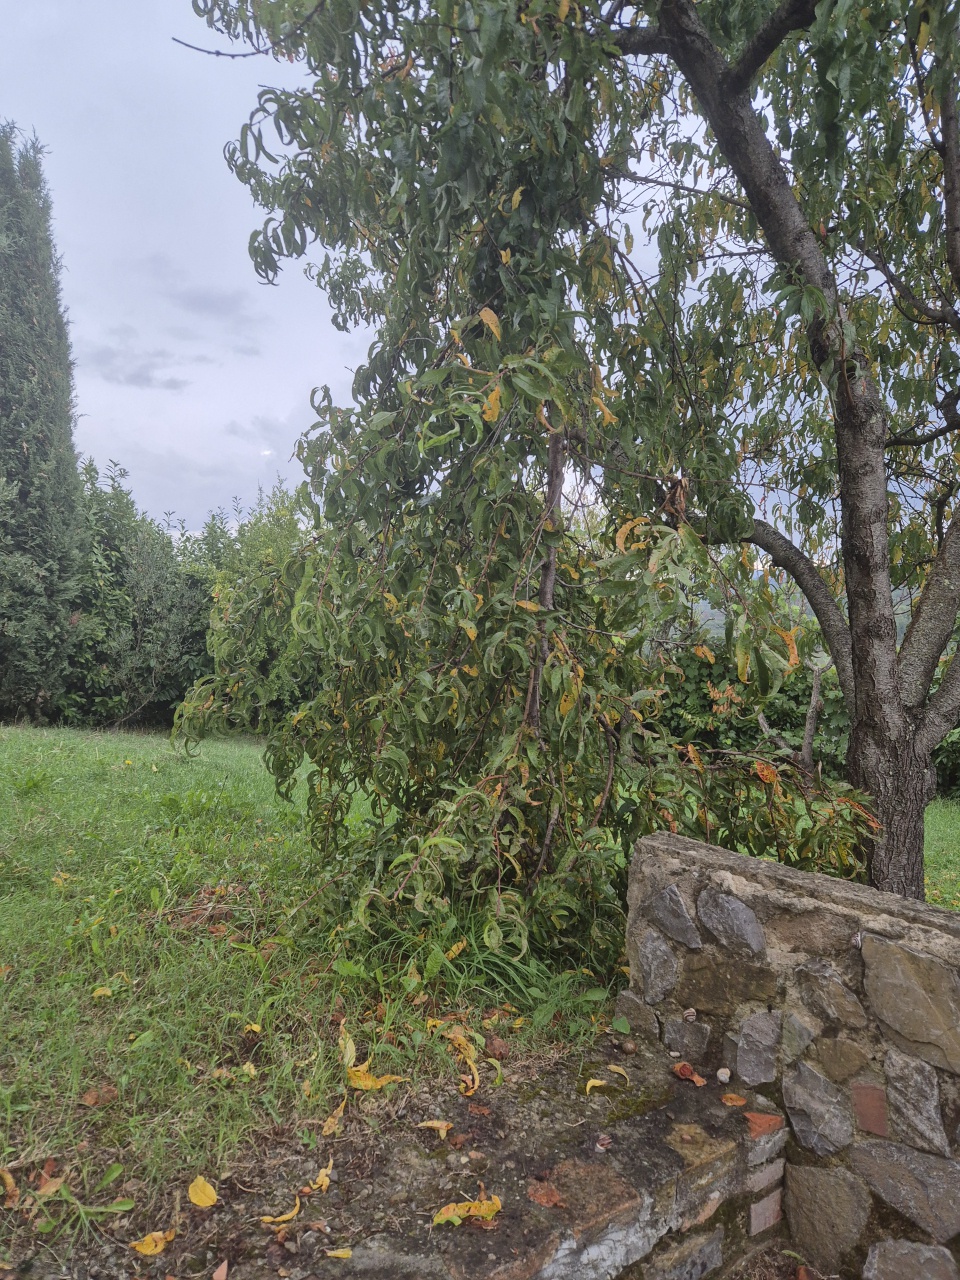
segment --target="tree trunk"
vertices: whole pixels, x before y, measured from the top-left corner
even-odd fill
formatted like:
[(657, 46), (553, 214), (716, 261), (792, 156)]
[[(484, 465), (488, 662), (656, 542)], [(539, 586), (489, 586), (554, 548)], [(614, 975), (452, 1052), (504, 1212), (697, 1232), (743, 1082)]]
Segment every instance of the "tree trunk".
[(884, 743), (882, 750), (864, 740), (865, 734), (854, 731), (848, 757), (850, 783), (872, 795), (876, 817), (882, 828), (868, 850), (871, 883), (877, 888), (919, 900), (924, 900), (924, 813), (936, 790), (936, 775), (930, 758), (919, 752), (914, 736), (906, 736), (893, 743)]

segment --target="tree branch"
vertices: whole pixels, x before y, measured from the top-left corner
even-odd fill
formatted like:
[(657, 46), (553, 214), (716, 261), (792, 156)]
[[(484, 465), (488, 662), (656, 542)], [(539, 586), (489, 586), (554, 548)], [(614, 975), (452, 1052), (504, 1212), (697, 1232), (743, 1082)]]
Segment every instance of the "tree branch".
[(801, 589), (814, 612), (830, 654), (837, 668), (840, 685), (848, 707), (852, 710), (854, 706), (854, 680), (850, 629), (834, 597), (812, 560), (792, 542), (767, 522), (755, 519), (753, 531), (745, 539), (766, 552), (777, 566), (788, 572)]
[(887, 263), (881, 253), (869, 249), (862, 242), (856, 246), (881, 274), (898, 296), (922, 318), (934, 324), (947, 324), (960, 334), (960, 313), (952, 306), (940, 308), (934, 307), (916, 295), (907, 283)]
[(960, 606), (960, 513), (950, 523), (939, 552), (930, 571), (900, 648), (898, 658), (899, 682), (904, 705), (909, 708), (919, 708), (929, 691), (940, 659), (954, 631)]
[(952, 78), (948, 78), (941, 105), (942, 156), (944, 171), (945, 241), (946, 255), (951, 277), (955, 288), (960, 294), (960, 125), (958, 121), (958, 108), (956, 84)]
[(938, 406), (946, 419), (944, 425), (919, 435), (909, 435), (901, 432), (890, 436), (887, 442), (889, 447), (898, 447), (921, 446), (934, 441), (954, 431), (960, 431), (960, 391), (953, 391), (944, 396)]
[(815, 19), (816, 0), (782, 0), (781, 4), (747, 43), (736, 62), (727, 73), (727, 85), (732, 93), (738, 93), (748, 88), (754, 77), (786, 38), (794, 31), (809, 27)]
[(647, 27), (631, 27), (618, 30), (611, 30), (611, 34), (616, 45), (624, 56), (670, 54), (672, 50), (671, 42), (659, 29)]
[(931, 752), (960, 721), (960, 654), (955, 653), (937, 690), (931, 698), (923, 715), (920, 720), (917, 732), (917, 743), (920, 750)]

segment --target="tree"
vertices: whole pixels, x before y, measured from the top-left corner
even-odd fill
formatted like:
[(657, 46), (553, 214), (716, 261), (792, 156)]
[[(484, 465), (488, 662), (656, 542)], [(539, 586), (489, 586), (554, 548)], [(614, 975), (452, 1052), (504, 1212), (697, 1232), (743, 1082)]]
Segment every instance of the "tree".
[(13, 125), (0, 125), (0, 716), (49, 716), (60, 694), (70, 639), (70, 605), (80, 532), (77, 517), (79, 486), (73, 442), (72, 363), (59, 283), (59, 264), (52, 241), (50, 199), (41, 172), (42, 149), (35, 140), (21, 145)]
[[(617, 534), (620, 588), (648, 608), (659, 577), (644, 520), (658, 516), (683, 534), (688, 552), (732, 604), (732, 638), (741, 678), (769, 684), (771, 659), (793, 663), (792, 637), (737, 607), (740, 583), (787, 574), (804, 592), (834, 663), (850, 721), (849, 778), (869, 795), (881, 826), (870, 849), (874, 885), (923, 897), (923, 813), (936, 781), (930, 755), (960, 717), (960, 661), (955, 660), (960, 568), (957, 451), (960, 440), (960, 167), (957, 15), (949, 6), (802, 0), (598, 5), (561, 0), (355, 4), (193, 2), (210, 25), (268, 55), (303, 58), (311, 75), (304, 90), (267, 90), (228, 158), (269, 215), (251, 250), (266, 279), (316, 240), (329, 251), (310, 268), (344, 324), (375, 322), (378, 337), (355, 383), (359, 414), (325, 410), (308, 461), (331, 523), (365, 528), (366, 555), (386, 561), (399, 536), (439, 564), (464, 557), (466, 535), (450, 526), (426, 539), (418, 509), (466, 509), (483, 556), (501, 557), (545, 615), (524, 640), (533, 662), (527, 726), (535, 733), (559, 599), (564, 490), (593, 485)], [(489, 531), (509, 528), (518, 493), (530, 503), (512, 555)], [(741, 561), (713, 549), (743, 544)]]

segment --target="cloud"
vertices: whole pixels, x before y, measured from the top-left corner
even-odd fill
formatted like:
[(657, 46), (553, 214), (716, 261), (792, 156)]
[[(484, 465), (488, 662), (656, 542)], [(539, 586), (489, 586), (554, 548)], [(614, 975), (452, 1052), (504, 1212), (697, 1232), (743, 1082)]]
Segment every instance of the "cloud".
[(139, 350), (130, 342), (109, 344), (82, 341), (76, 346), (75, 354), (78, 366), (86, 373), (92, 372), (107, 382), (118, 385), (151, 390), (181, 391), (190, 385), (189, 380), (168, 373), (170, 366), (184, 363), (166, 349)]
[(250, 308), (250, 300), (246, 290), (239, 288), (224, 288), (192, 284), (169, 287), (163, 292), (173, 305), (189, 315), (210, 321), (215, 321), (234, 331), (247, 333), (259, 327), (259, 319)]

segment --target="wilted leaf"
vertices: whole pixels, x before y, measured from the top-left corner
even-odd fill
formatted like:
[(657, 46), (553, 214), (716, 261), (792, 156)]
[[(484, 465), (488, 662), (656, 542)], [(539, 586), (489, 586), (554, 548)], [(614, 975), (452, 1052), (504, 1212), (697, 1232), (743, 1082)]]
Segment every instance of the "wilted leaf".
[(609, 1082), (596, 1078), (592, 1078), (587, 1081), (585, 1091), (588, 1096), (592, 1088), (597, 1087), (609, 1087)]
[(500, 414), (501, 400), (501, 387), (498, 382), (485, 401), (483, 406), (482, 413), (483, 420), (487, 422), (492, 422), (496, 421)]
[(64, 1182), (64, 1177), (61, 1176), (53, 1178), (43, 1178), (37, 1189), (36, 1194), (38, 1198), (47, 1198), (53, 1195), (60, 1189)]
[(772, 785), (778, 780), (778, 773), (775, 767), (770, 764), (763, 761), (755, 761), (754, 768), (757, 775), (765, 784)]
[(747, 1099), (734, 1093), (725, 1093), (721, 1098), (721, 1102), (728, 1107), (738, 1107), (745, 1106)]
[(252, 1079), (256, 1078), (257, 1072), (256, 1068), (252, 1062), (247, 1061), (240, 1068), (241, 1073)]
[(190, 1185), (188, 1189), (188, 1196), (192, 1204), (198, 1207), (210, 1207), (218, 1203), (218, 1196), (212, 1185), (202, 1176), (197, 1176)]
[(454, 1127), (452, 1122), (437, 1120), (428, 1120), (418, 1124), (417, 1127), (423, 1129), (428, 1129), (436, 1131), (441, 1139), (444, 1139), (449, 1131)]
[(673, 1073), (681, 1079), (691, 1081), (697, 1087), (701, 1087), (706, 1084), (706, 1080), (698, 1074), (690, 1064), (685, 1062), (680, 1062), (675, 1064), (672, 1068)]
[(153, 1256), (163, 1252), (167, 1243), (175, 1237), (176, 1231), (171, 1228), (164, 1232), (156, 1231), (147, 1234), (143, 1239), (130, 1243), (129, 1247), (145, 1256)]
[(113, 993), (112, 987), (104, 986), (97, 986), (92, 993), (92, 997), (95, 999), (112, 997)]
[(528, 1184), (527, 1193), (528, 1198), (535, 1203), (544, 1207), (566, 1207), (561, 1195), (554, 1185), (548, 1182), (532, 1182)]
[(458, 957), (467, 946), (468, 942), (466, 938), (462, 938), (445, 953), (445, 958), (450, 961)]
[(261, 1024), (255, 1023), (247, 1023), (244, 1028), (244, 1033), (249, 1033), (260, 1034), (262, 1030)]
[(609, 1065), (607, 1069), (612, 1073), (622, 1076), (625, 1081), (629, 1084), (629, 1076), (626, 1070), (622, 1067), (618, 1065)]
[(474, 1218), (489, 1221), (499, 1212), (502, 1207), (499, 1197), (494, 1196), (471, 1202), (452, 1203), (445, 1206), (436, 1213), (433, 1220), (433, 1225), (441, 1225), (447, 1222), (457, 1226), (466, 1218)]
[(292, 1220), (300, 1213), (301, 1207), (300, 1197), (296, 1195), (294, 1206), (291, 1210), (284, 1214), (277, 1216), (264, 1216), (260, 1219), (263, 1224), (280, 1224), (288, 1222)]
[(333, 1167), (333, 1155), (331, 1155), (325, 1167), (319, 1171), (316, 1179), (310, 1183), (310, 1189), (326, 1193), (330, 1185), (330, 1177)]
[(510, 1050), (509, 1044), (502, 1039), (492, 1034), (486, 1037), (485, 1042), (485, 1052), (492, 1058), (498, 1062), (502, 1062), (509, 1056)]
[(0, 1168), (0, 1186), (3, 1187), (5, 1194), (3, 1208), (15, 1208), (19, 1202), (20, 1194), (19, 1189), (9, 1169), (5, 1168)]
[(540, 606), (538, 602), (526, 600), (517, 600), (515, 602), (516, 606), (529, 612), (539, 612)]
[(88, 1107), (94, 1107), (111, 1103), (118, 1099), (118, 1091), (113, 1085), (104, 1085), (99, 1088), (92, 1088), (86, 1091), (79, 1099), (79, 1104)]
[(352, 1249), (348, 1248), (339, 1248), (341, 1249), (325, 1250), (325, 1256), (338, 1259), (348, 1259), (352, 1257)]
[(367, 1091), (382, 1089), (386, 1084), (402, 1082), (410, 1078), (389, 1074), (378, 1077), (373, 1076), (368, 1069), (369, 1060), (357, 1067), (352, 1067), (347, 1070), (347, 1082), (352, 1088)]
[(228, 1260), (223, 1260), (214, 1271), (212, 1276), (212, 1280), (227, 1280), (228, 1270)]
[(468, 1113), (477, 1116), (489, 1117), (491, 1114), (491, 1108), (471, 1101), (468, 1105)]
[(356, 1048), (355, 1043), (350, 1035), (347, 1031), (344, 1020), (341, 1026), (338, 1042), (341, 1059), (344, 1066), (348, 1070), (354, 1066), (356, 1059)]
[(493, 334), (498, 342), (501, 338), (501, 329), (499, 319), (490, 307), (484, 307), (479, 311), (479, 316), (483, 323)]
[(347, 1099), (345, 1095), (340, 1104), (328, 1118), (324, 1123), (321, 1130), (322, 1136), (327, 1137), (335, 1135), (339, 1128), (343, 1115)]

